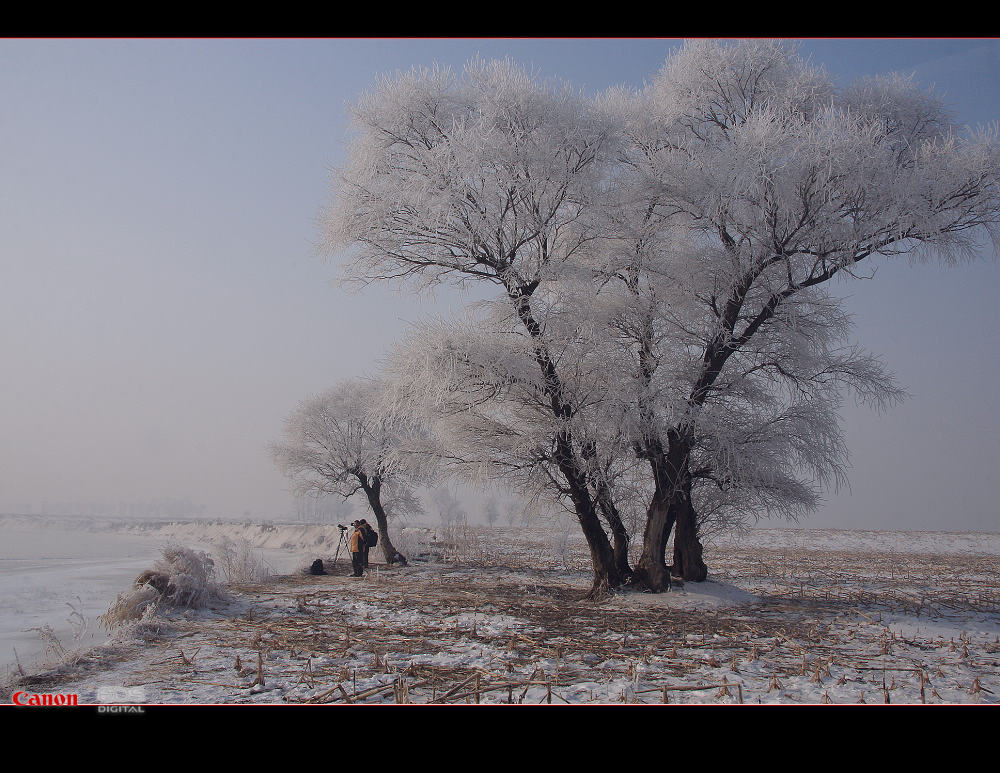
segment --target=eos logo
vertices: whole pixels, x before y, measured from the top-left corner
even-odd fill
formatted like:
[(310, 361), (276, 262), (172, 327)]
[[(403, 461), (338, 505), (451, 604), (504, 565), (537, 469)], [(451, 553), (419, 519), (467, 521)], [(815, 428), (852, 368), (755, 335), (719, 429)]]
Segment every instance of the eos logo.
[(144, 687), (118, 687), (106, 686), (98, 689), (96, 696), (98, 703), (105, 704), (120, 704), (118, 705), (100, 705), (97, 710), (99, 714), (113, 714), (144, 713), (144, 709), (140, 706), (134, 705), (119, 705), (123, 704), (137, 704), (146, 702), (146, 695)]
[(56, 693), (42, 694), (36, 694), (19, 691), (13, 694), (12, 699), (12, 704), (20, 706), (78, 706), (78, 694), (60, 694)]
[(102, 686), (97, 689), (96, 696), (96, 702), (102, 704), (140, 704), (146, 702), (146, 693), (145, 688), (140, 686), (128, 687)]

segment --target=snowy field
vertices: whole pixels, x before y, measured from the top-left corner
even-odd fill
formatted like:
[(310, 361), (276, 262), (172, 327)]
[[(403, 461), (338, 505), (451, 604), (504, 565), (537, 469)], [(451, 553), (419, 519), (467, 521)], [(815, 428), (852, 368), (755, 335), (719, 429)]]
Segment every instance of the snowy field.
[[(151, 568), (161, 546), (170, 542), (219, 555), (219, 544), (251, 543), (277, 576), (223, 585), (204, 608), (162, 613), (138, 626), (120, 628), (106, 644), (60, 637), (39, 662), (8, 667), (4, 701), (16, 690), (78, 694), (81, 703), (214, 704), (251, 703), (513, 703), (517, 704), (732, 703), (905, 703), (990, 704), (1000, 702), (1000, 534), (761, 529), (741, 537), (718, 538), (706, 547), (710, 581), (677, 586), (666, 595), (620, 593), (598, 603), (580, 600), (590, 580), (586, 547), (573, 530), (469, 527), (451, 530), (409, 527), (400, 534), (397, 545), (411, 560), (409, 567), (380, 566), (378, 548), (365, 578), (350, 578), (346, 556), (330, 567), (339, 534), (334, 526), (238, 524), (132, 524), (108, 522), (50, 523), (43, 531), (117, 542), (122, 554), (106, 564), (123, 582), (99, 604), (91, 591), (110, 582), (94, 565), (83, 571), (66, 553), (61, 581), (97, 611), (87, 630), (100, 631), (95, 619), (142, 568)], [(34, 566), (25, 562), (4, 573), (3, 630), (26, 622), (44, 625), (34, 607), (67, 608), (56, 589), (25, 594), (19, 603), (35, 616), (10, 606), (7, 593), (18, 582), (29, 588)], [(40, 527), (8, 519), (0, 521), (0, 533), (27, 532)], [(331, 574), (312, 577), (301, 570), (318, 557), (327, 561)]]

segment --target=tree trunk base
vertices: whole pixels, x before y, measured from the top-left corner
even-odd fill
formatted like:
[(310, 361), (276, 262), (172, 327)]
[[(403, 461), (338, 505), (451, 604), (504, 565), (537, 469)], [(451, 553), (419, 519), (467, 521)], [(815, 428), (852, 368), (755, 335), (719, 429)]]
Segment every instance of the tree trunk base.
[(408, 566), (407, 558), (397, 551), (389, 561), (390, 565), (397, 563), (402, 566)]
[(702, 582), (706, 580), (708, 576), (708, 571), (707, 566), (703, 563), (697, 563), (689, 562), (685, 564), (684, 570), (674, 576), (684, 582)]
[(621, 588), (622, 584), (617, 578), (610, 577), (606, 574), (596, 574), (592, 585), (590, 589), (582, 598), (588, 601), (600, 601), (605, 599), (615, 591)]
[(702, 558), (702, 545), (695, 539), (692, 544), (688, 545), (686, 550), (676, 547), (674, 555), (675, 563), (671, 568), (671, 573), (687, 582), (701, 582), (707, 579), (708, 569)]
[(606, 599), (610, 594), (610, 589), (606, 584), (602, 584), (595, 582), (587, 593), (583, 595), (582, 600), (589, 601), (601, 601)]
[(672, 572), (685, 581), (702, 582), (708, 577), (708, 569), (703, 559), (703, 547), (698, 536), (695, 513), (688, 495), (679, 509), (675, 524), (673, 559)]
[(661, 573), (657, 572), (650, 572), (637, 567), (633, 573), (628, 584), (630, 589), (643, 592), (656, 593), (668, 592), (672, 585), (669, 571)]

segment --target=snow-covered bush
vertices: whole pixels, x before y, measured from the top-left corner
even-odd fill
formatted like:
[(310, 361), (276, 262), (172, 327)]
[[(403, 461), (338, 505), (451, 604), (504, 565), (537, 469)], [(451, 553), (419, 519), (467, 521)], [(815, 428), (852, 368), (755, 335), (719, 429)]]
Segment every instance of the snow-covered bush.
[[(124, 618), (115, 625), (108, 643), (115, 644), (120, 644), (137, 641), (154, 641), (173, 628), (161, 618), (157, 617), (157, 604), (146, 604), (138, 617)], [(102, 619), (108, 629), (113, 628)]]
[(423, 561), (441, 559), (442, 544), (435, 529), (420, 527), (406, 527), (401, 530), (394, 543), (397, 549), (412, 560)]
[(240, 584), (260, 582), (267, 580), (272, 574), (260, 553), (254, 549), (253, 543), (243, 537), (235, 541), (225, 538), (216, 547), (219, 567), (223, 576), (228, 584)]
[(215, 563), (208, 554), (177, 545), (168, 545), (162, 550), (163, 555), (152, 568), (141, 573), (130, 590), (120, 594), (105, 614), (98, 618), (107, 629), (113, 629), (130, 622), (146, 620), (164, 608), (200, 608), (206, 606), (212, 599), (221, 597), (221, 591), (215, 580)]

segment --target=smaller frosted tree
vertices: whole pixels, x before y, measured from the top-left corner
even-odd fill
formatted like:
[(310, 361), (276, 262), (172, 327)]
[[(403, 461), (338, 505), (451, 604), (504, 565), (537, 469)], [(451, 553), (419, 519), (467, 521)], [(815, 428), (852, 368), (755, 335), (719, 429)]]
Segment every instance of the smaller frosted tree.
[(500, 516), (498, 505), (494, 499), (490, 498), (486, 504), (485, 511), (485, 515), (488, 525), (492, 528)]
[(303, 401), (287, 420), (283, 441), (271, 445), (272, 455), (281, 471), (293, 481), (296, 494), (336, 494), (346, 499), (362, 491), (377, 522), (382, 551), (388, 563), (406, 564), (406, 559), (392, 544), (388, 529), (388, 519), (423, 512), (419, 500), (414, 493), (417, 478), (426, 471), (412, 464), (419, 456), (407, 454), (408, 444), (418, 444), (423, 434), (412, 423), (379, 415), (377, 409), (383, 388), (379, 381), (343, 381), (327, 392)]
[(434, 492), (432, 496), (434, 504), (438, 511), (442, 524), (446, 527), (454, 525), (461, 525), (467, 521), (467, 515), (460, 502), (451, 490), (446, 487), (441, 487)]

